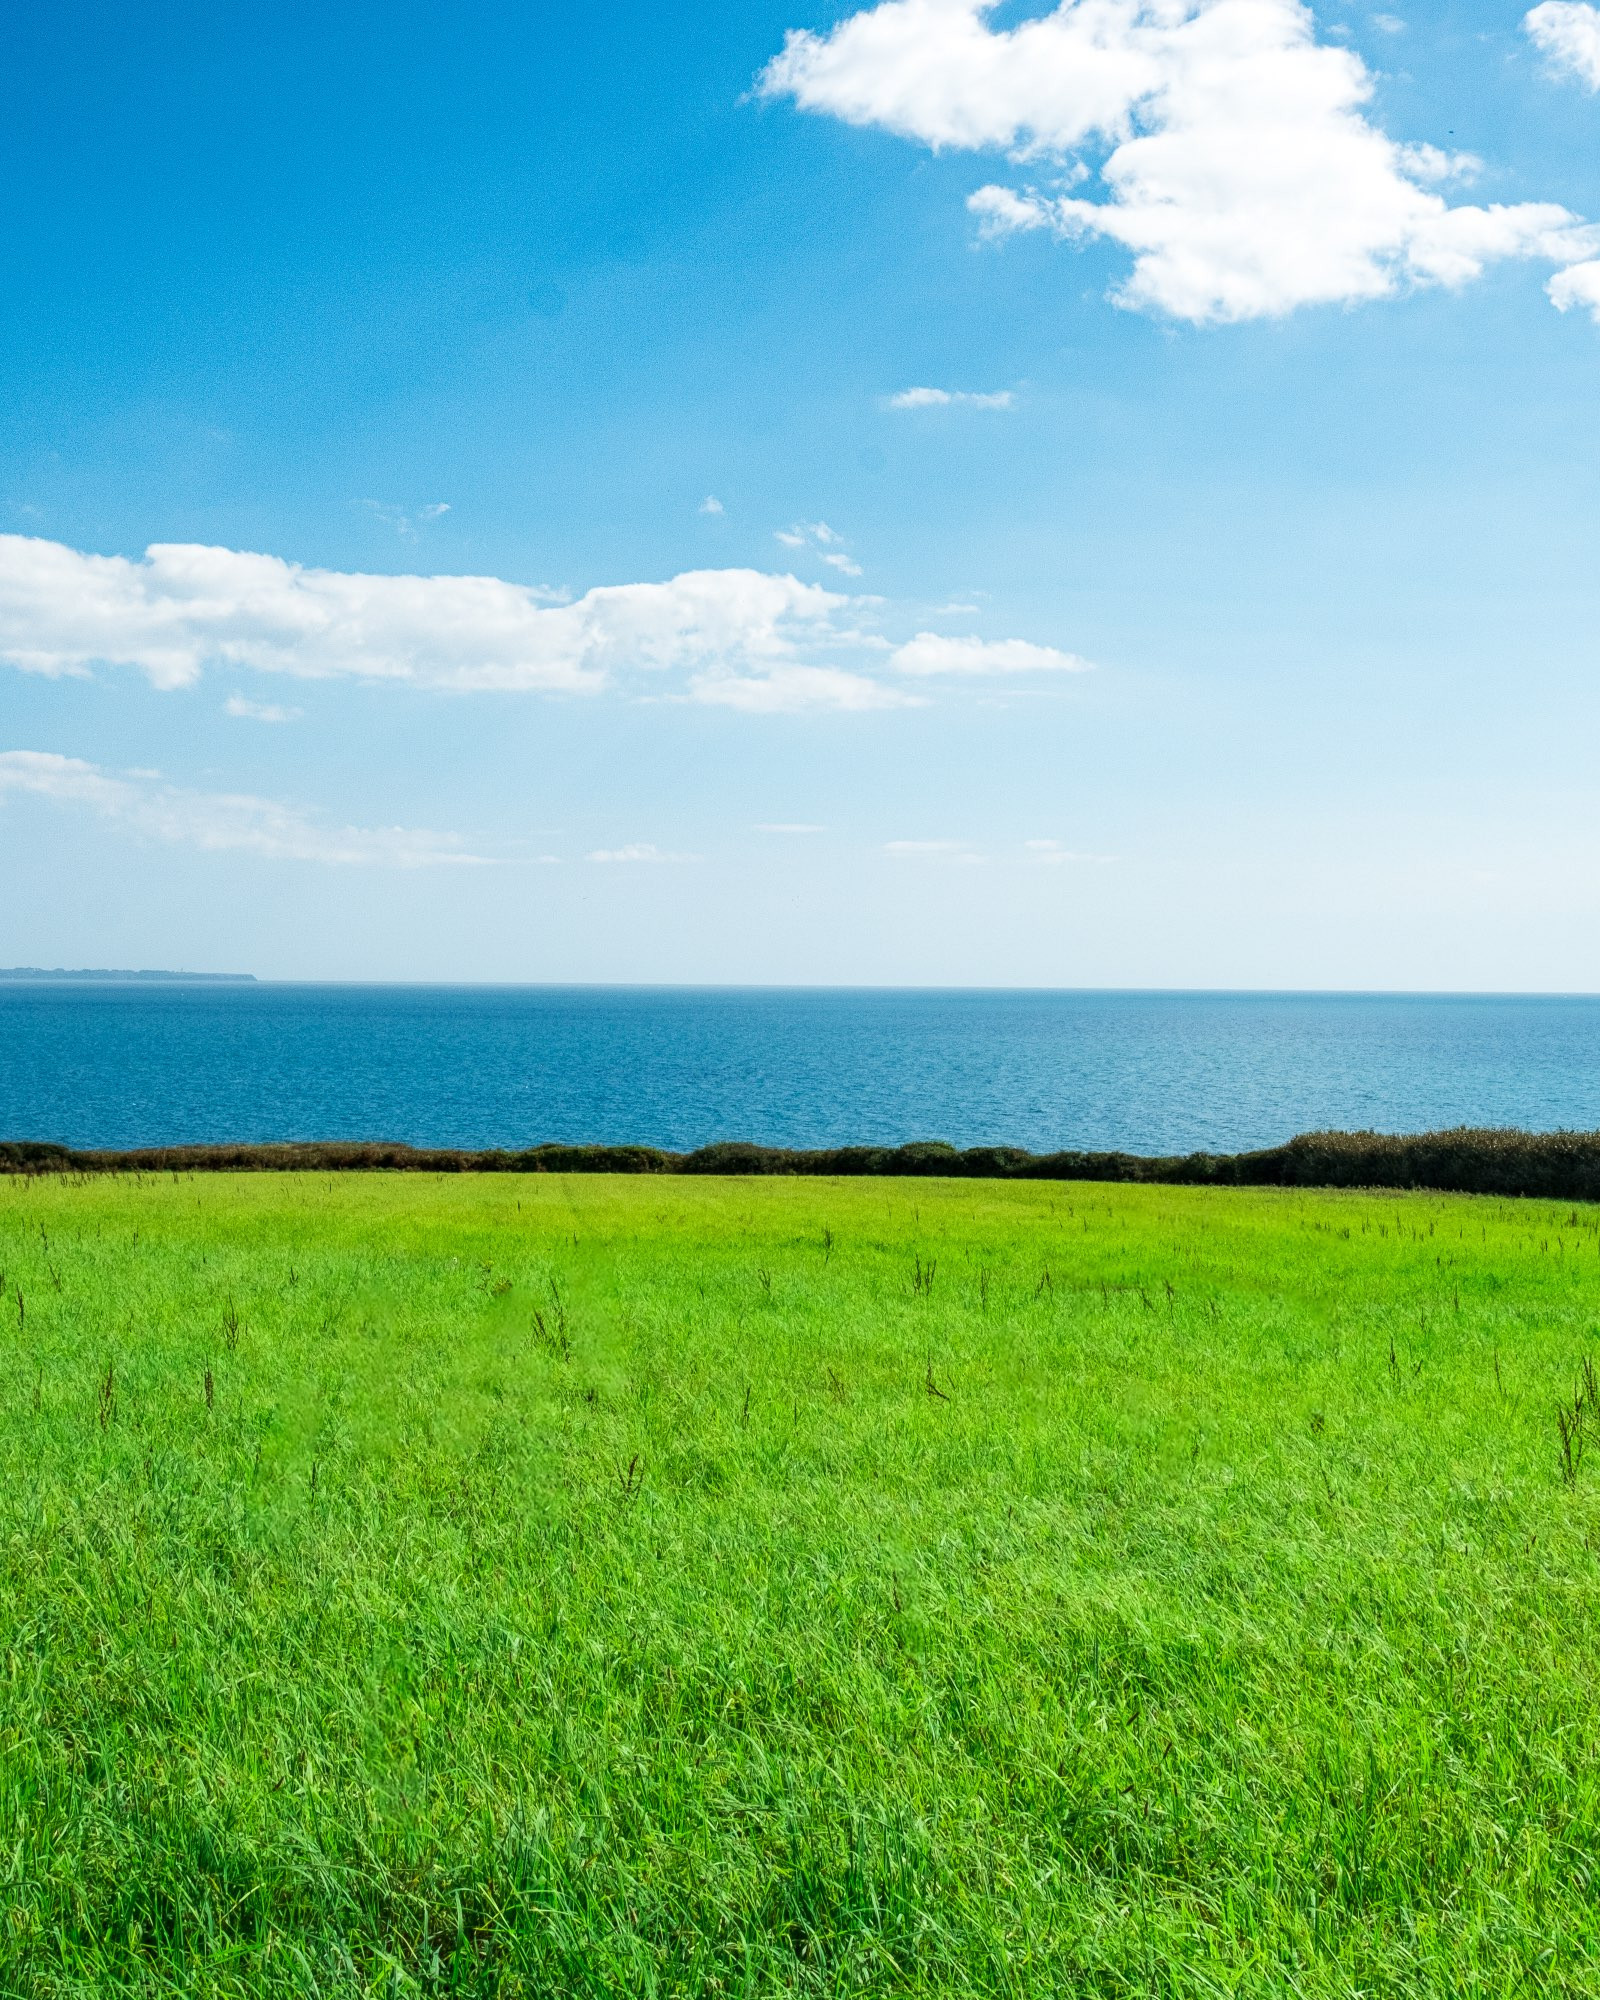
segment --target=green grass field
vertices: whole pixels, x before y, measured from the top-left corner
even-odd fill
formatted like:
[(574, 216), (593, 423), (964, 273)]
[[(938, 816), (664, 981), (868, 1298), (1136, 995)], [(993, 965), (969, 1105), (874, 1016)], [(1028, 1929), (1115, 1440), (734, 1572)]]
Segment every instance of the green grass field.
[(1583, 1364), (1600, 1349), (1600, 1210), (1501, 1201), (976, 1182), (268, 1175), (0, 1183), (0, 1994), (1542, 1994), (1600, 1992), (1600, 1431), (1587, 1464)]

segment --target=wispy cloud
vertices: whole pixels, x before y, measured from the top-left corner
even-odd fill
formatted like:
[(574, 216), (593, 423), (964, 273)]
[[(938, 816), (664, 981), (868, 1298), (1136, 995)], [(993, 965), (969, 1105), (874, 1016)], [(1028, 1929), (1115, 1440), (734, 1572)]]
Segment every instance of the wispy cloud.
[(488, 858), (466, 851), (456, 835), (395, 827), (371, 829), (328, 825), (323, 818), (289, 805), (246, 794), (208, 793), (173, 786), (151, 771), (110, 773), (86, 761), (47, 752), (16, 750), (0, 753), (0, 804), (9, 796), (28, 795), (85, 811), (140, 836), (215, 852), (246, 852), (266, 859), (405, 868), (488, 865)]
[(714, 495), (707, 495), (700, 505), (698, 511), (701, 515), (712, 516), (722, 516), (725, 511), (723, 503)]
[(1076, 863), (1094, 864), (1103, 863), (1113, 857), (1073, 850), (1057, 839), (1035, 838), (1024, 842), (1024, 849), (1029, 859), (1037, 865), (1058, 866)]
[(891, 653), (890, 664), (901, 673), (913, 676), (1003, 676), (1039, 672), (1078, 672), (1090, 670), (1091, 663), (1075, 655), (1022, 640), (987, 641), (974, 637), (961, 637), (923, 632)]
[(631, 843), (614, 849), (599, 849), (591, 852), (585, 857), (589, 862), (601, 864), (659, 864), (695, 862), (701, 857), (691, 854), (665, 851), (650, 843)]
[(796, 713), (809, 710), (830, 710), (855, 713), (917, 705), (917, 698), (864, 674), (839, 668), (798, 666), (776, 667), (761, 675), (709, 674), (694, 676), (689, 685), (690, 698), (702, 704), (727, 707), (754, 714)]
[(229, 697), (224, 705), (224, 712), (231, 717), (269, 724), (284, 724), (300, 719), (304, 713), (300, 708), (258, 702), (243, 696), (235, 695)]
[(781, 545), (792, 550), (807, 550), (819, 556), (822, 562), (851, 577), (862, 575), (861, 566), (847, 553), (843, 545), (845, 539), (822, 520), (814, 523), (797, 523), (787, 529), (775, 530), (775, 538)]
[(754, 830), (760, 833), (771, 835), (814, 835), (826, 831), (825, 826), (815, 823), (758, 823)]
[(963, 407), (985, 410), (1009, 410), (1015, 406), (1015, 396), (1013, 391), (981, 392), (953, 391), (932, 387), (911, 387), (886, 398), (886, 408), (906, 411), (932, 408)]
[(449, 502), (430, 503), (411, 511), (369, 499), (360, 504), (386, 525), (392, 527), (402, 540), (415, 541), (420, 528), (440, 518), (451, 510)]
[(884, 851), (894, 858), (939, 860), (966, 865), (978, 863), (982, 858), (965, 840), (941, 839), (899, 839), (886, 842)]

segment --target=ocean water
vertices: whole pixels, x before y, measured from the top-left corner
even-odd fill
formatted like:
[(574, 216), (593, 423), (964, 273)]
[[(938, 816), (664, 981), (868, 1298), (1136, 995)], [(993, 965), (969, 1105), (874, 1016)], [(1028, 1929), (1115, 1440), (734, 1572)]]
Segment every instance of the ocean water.
[(113, 985), (0, 984), (0, 1135), (108, 1147), (194, 1142), (377, 1138), (440, 1146), (519, 1147), (544, 1141), (639, 1142), (684, 1149), (727, 1137), (802, 1147), (923, 1138), (1149, 1152), (1250, 1149), (1323, 1127), (1413, 1131), (1462, 1123), (1600, 1129), (1600, 999), (1108, 992)]

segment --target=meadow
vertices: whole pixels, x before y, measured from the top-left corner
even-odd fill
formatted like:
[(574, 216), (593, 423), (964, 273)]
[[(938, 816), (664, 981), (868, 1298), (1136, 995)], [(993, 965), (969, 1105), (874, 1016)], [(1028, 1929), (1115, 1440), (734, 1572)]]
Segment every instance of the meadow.
[(1600, 1337), (1600, 1208), (1479, 1197), (953, 1180), (245, 1174), (0, 1178), (0, 1991), (7, 1995), (1492, 1995), (1600, 1992)]

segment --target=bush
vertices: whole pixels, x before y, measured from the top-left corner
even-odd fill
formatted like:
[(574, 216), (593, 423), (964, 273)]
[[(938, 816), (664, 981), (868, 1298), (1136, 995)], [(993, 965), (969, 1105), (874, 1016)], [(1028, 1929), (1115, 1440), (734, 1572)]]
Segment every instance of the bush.
[(1158, 1157), (1124, 1152), (1062, 1152), (1040, 1155), (1008, 1147), (955, 1148), (943, 1142), (799, 1151), (728, 1140), (681, 1155), (650, 1147), (544, 1145), (520, 1151), (417, 1148), (386, 1142), (161, 1147), (123, 1151), (80, 1150), (33, 1140), (0, 1143), (0, 1173), (282, 1171), (549, 1172), (638, 1174), (872, 1176), (1077, 1180), (1204, 1185), (1397, 1188), (1600, 1201), (1600, 1134), (1461, 1128), (1420, 1135), (1326, 1132), (1298, 1136), (1282, 1146), (1246, 1153)]

